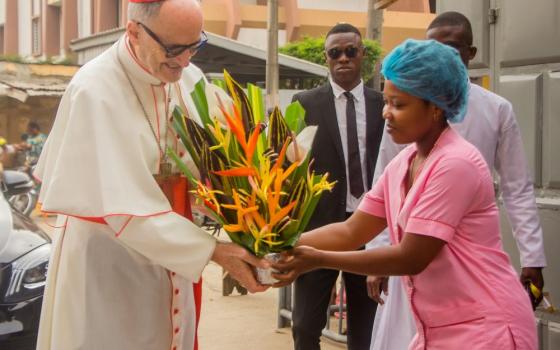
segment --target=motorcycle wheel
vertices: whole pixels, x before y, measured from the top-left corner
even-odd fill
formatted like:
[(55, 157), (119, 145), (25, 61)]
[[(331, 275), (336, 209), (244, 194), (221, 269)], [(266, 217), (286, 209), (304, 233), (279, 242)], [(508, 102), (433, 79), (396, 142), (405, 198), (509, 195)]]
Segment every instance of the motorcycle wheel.
[(36, 203), (35, 197), (32, 193), (28, 192), (28, 193), (21, 194), (12, 196), (9, 200), (10, 204), (17, 210), (24, 214), (24, 215), (29, 217), (35, 207)]

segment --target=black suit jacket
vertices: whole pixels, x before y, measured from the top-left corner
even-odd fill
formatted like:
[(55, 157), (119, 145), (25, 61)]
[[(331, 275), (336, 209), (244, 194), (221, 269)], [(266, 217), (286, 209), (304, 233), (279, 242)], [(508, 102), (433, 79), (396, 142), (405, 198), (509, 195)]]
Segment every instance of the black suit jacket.
[[(318, 205), (308, 225), (307, 230), (345, 220), (347, 188), (346, 177), (346, 168), (337, 119), (332, 86), (328, 83), (319, 87), (296, 94), (292, 99), (299, 101), (307, 113), (305, 117), (307, 125), (317, 125), (318, 128), (311, 151), (313, 161), (312, 168), (318, 174), (329, 173), (329, 181), (338, 181), (332, 192), (324, 192)], [(380, 93), (364, 86), (366, 118), (366, 142), (367, 146), (366, 153), (366, 168), (368, 190), (372, 182), (384, 125), (384, 121), (382, 117), (383, 99)]]

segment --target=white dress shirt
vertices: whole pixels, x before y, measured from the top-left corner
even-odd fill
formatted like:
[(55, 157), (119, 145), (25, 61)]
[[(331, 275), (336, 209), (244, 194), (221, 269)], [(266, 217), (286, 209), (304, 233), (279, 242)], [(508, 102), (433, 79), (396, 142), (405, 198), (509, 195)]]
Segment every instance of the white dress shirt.
[[(345, 90), (330, 79), (330, 83), (332, 87), (339, 130), (345, 162), (347, 192), (346, 207), (346, 212), (354, 212), (358, 206), (363, 195), (359, 198), (354, 197), (350, 192), (350, 174), (348, 174), (348, 154), (347, 131), (347, 119), (346, 115), (347, 99), (344, 94)], [(362, 177), (364, 184), (364, 194), (370, 188), (367, 186), (366, 157), (366, 115), (364, 89), (363, 82), (361, 81), (356, 87), (350, 91), (354, 97), (356, 116), (356, 122), (358, 138), (360, 158), (360, 162), (362, 170)]]

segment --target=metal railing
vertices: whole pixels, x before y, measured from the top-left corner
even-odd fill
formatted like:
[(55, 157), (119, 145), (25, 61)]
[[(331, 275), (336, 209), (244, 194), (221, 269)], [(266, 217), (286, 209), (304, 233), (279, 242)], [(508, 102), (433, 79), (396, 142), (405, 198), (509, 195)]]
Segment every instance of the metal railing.
[[(338, 290), (339, 300), (336, 305), (330, 305), (327, 311), (327, 322), (324, 329), (321, 331), (323, 336), (334, 341), (345, 344), (347, 342), (347, 338), (344, 333), (343, 326), (344, 314), (346, 310), (346, 307), (343, 296), (345, 293), (344, 284), (344, 280), (342, 279)], [(293, 305), (293, 285), (292, 285), (279, 289), (279, 308), (277, 325), (279, 329), (291, 326)], [(338, 313), (336, 332), (331, 329), (330, 321), (331, 317), (334, 313)]]
[(556, 312), (552, 313), (544, 311), (538, 310), (535, 313), (537, 325), (537, 332), (539, 340), (539, 350), (555, 350), (560, 349), (560, 312)]

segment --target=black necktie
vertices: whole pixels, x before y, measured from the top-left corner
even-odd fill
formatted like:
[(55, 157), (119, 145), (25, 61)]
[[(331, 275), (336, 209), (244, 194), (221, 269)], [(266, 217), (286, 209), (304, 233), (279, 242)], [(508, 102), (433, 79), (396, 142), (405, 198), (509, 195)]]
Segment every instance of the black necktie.
[(350, 192), (354, 197), (359, 198), (363, 194), (364, 190), (359, 148), (356, 119), (356, 114), (354, 100), (353, 96), (351, 92), (345, 92), (344, 94), (347, 99), (346, 109), (347, 127), (348, 165), (348, 172), (350, 187)]

